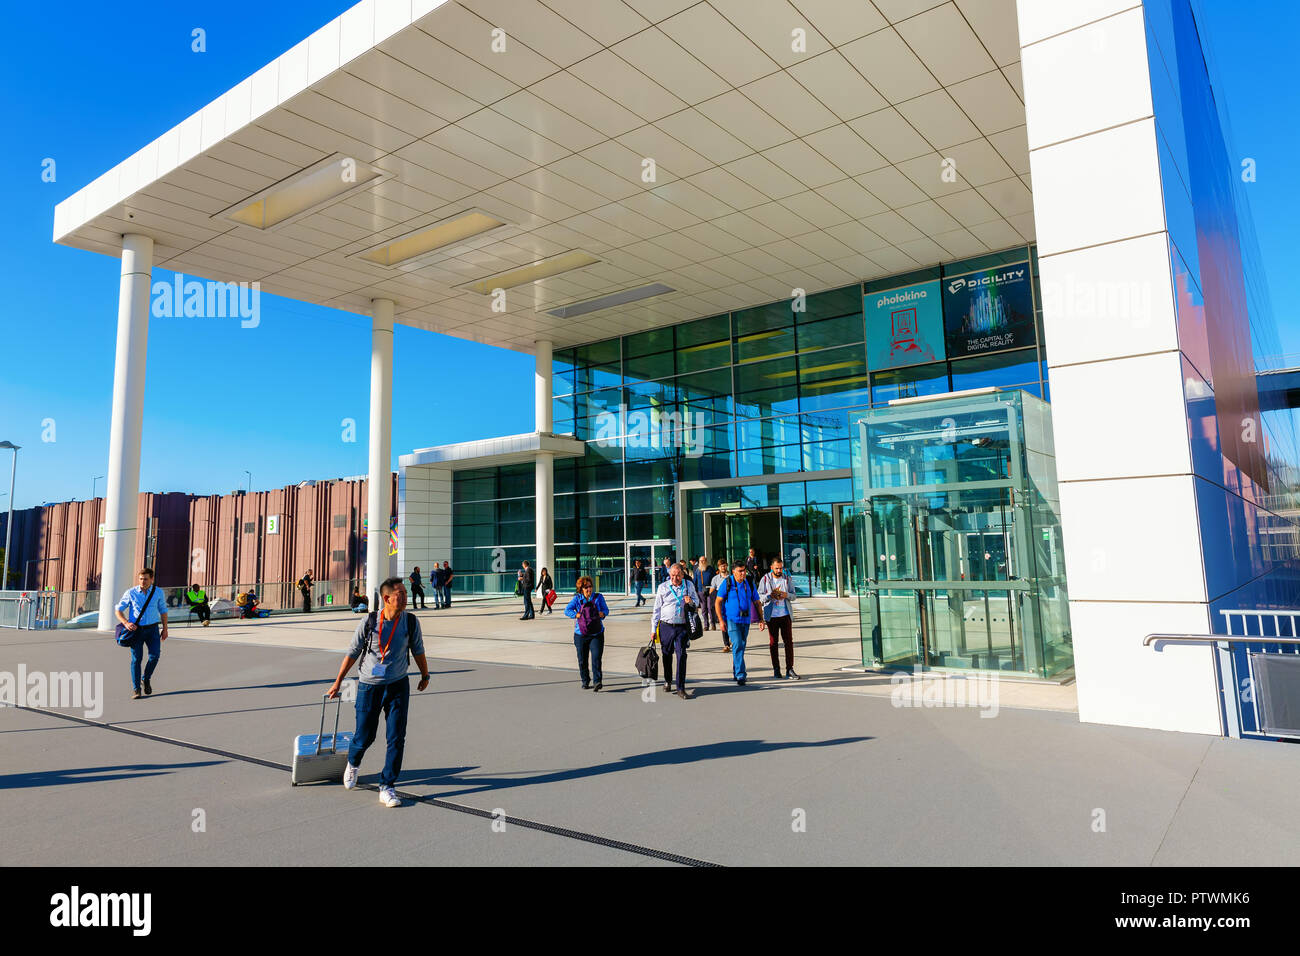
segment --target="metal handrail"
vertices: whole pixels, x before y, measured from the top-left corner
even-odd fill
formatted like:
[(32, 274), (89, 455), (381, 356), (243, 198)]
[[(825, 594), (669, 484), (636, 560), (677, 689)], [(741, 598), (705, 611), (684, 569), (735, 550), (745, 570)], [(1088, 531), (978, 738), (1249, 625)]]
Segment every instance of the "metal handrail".
[(1176, 641), (1187, 643), (1202, 643), (1241, 642), (1263, 644), (1300, 644), (1300, 637), (1276, 637), (1264, 635), (1238, 635), (1228, 634), (1224, 635), (1208, 634), (1167, 634), (1158, 633), (1146, 635), (1143, 641), (1143, 646), (1149, 646), (1157, 640)]

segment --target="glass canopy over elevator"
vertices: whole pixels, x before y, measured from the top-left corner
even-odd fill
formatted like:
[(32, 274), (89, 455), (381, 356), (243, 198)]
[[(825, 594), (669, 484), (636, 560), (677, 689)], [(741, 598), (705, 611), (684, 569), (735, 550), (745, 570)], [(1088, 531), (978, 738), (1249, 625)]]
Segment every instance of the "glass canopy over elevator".
[(859, 444), (853, 463), (861, 576), (866, 586), (859, 597), (864, 661), (867, 667), (980, 670), (1045, 678), (1056, 677), (1073, 665), (1049, 404), (1025, 392), (988, 389), (926, 399), (908, 399), (862, 413), (857, 420)]

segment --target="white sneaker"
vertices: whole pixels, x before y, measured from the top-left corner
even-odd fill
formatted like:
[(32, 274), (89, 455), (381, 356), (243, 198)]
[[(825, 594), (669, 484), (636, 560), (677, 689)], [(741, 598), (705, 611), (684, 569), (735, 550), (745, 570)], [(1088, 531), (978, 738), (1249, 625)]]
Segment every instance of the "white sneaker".
[(390, 808), (401, 806), (401, 801), (392, 787), (381, 786), (379, 793), (380, 800), (383, 805)]
[(354, 767), (349, 762), (346, 766), (343, 777), (343, 784), (346, 789), (350, 790), (355, 788), (360, 768)]

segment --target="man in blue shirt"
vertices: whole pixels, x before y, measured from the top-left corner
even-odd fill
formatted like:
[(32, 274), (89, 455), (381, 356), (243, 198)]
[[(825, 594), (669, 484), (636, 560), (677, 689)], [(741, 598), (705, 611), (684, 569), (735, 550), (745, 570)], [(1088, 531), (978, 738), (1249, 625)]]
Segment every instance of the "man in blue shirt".
[(397, 807), (401, 802), (394, 789), (403, 759), (410, 691), (408, 675), (408, 651), (418, 665), (421, 677), (417, 689), (422, 692), (429, 684), (429, 674), (419, 622), (413, 613), (406, 613), (407, 595), (401, 577), (391, 577), (380, 585), (382, 609), (368, 615), (357, 628), (337, 676), (327, 693), (330, 699), (337, 697), (343, 680), (354, 663), (360, 659), (358, 690), (355, 705), (357, 722), (343, 778), (345, 789), (353, 789), (356, 785), (360, 763), (366, 750), (375, 740), (381, 710), (386, 718), (386, 760), (380, 779), (380, 801), (387, 807)]
[(667, 579), (656, 588), (651, 624), (652, 639), (657, 630), (663, 655), (666, 692), (672, 693), (673, 656), (677, 661), (677, 696), (685, 700), (695, 696), (685, 689), (687, 648), (689, 629), (687, 614), (699, 605), (700, 599), (692, 581), (686, 578), (683, 565), (675, 562), (667, 568)]
[[(718, 617), (730, 639), (733, 658), (733, 676), (738, 686), (745, 686), (747, 678), (744, 656), (751, 618), (751, 608), (758, 595), (748, 578), (743, 560), (737, 560), (732, 567), (732, 576), (719, 583), (715, 604)], [(760, 619), (759, 628), (764, 628), (764, 623)]]
[[(156, 589), (153, 568), (143, 568), (138, 574), (138, 585), (125, 591), (115, 610), (116, 618), (137, 636), (130, 645), (131, 656), (130, 668), (133, 690), (132, 699), (139, 699), (142, 695), (147, 696), (152, 694), (151, 680), (160, 658), (161, 644), (168, 637), (168, 623), (165, 600), (161, 590)], [(148, 656), (142, 679), (141, 662), (142, 652), (147, 646)]]

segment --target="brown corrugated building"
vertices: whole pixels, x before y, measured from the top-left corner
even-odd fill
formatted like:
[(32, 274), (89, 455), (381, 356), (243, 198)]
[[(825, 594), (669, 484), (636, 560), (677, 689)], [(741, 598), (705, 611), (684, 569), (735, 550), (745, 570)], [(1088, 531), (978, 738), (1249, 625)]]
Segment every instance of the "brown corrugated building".
[[(142, 493), (138, 495), (136, 565), (154, 567), (160, 587), (181, 588), (195, 581), (204, 585), (212, 598), (232, 598), (237, 590), (256, 587), (265, 607), (282, 607), (294, 601), (293, 583), (309, 568), (317, 581), (349, 586), (364, 577), (367, 482), (362, 477), (306, 482), (267, 491), (200, 496), (183, 493)], [(10, 561), (10, 587), (29, 589), (51, 588), (69, 595), (98, 590), (103, 555), (99, 527), (104, 515), (104, 499), (57, 503), (14, 512), (13, 555)], [(70, 597), (70, 613), (98, 604)], [(8, 513), (0, 512), (0, 542)], [(393, 513), (396, 517), (396, 479), (393, 475)]]

